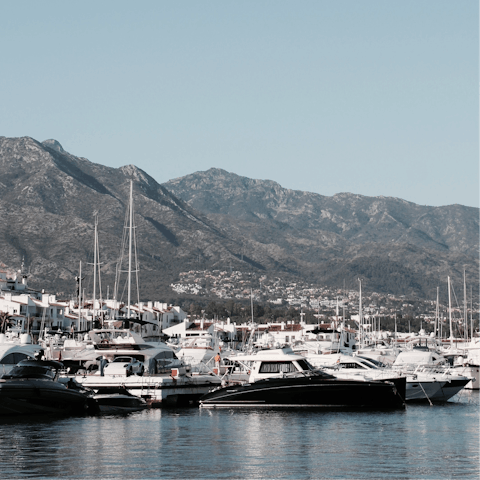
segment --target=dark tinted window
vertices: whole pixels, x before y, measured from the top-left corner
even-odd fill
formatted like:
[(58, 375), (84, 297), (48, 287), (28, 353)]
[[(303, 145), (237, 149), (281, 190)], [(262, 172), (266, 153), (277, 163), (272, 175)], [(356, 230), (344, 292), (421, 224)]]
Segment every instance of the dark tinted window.
[(309, 370), (313, 369), (309, 363), (305, 360), (297, 360), (298, 365), (300, 366), (302, 370)]
[(290, 361), (291, 362), (262, 362), (261, 367), (260, 365), (259, 373), (287, 373), (296, 372), (297, 370), (294, 364)]

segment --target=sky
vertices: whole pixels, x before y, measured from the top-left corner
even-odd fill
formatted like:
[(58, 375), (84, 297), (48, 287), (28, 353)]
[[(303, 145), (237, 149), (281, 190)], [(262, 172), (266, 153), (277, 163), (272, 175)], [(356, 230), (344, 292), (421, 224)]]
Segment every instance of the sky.
[(67, 152), (113, 168), (134, 163), (160, 183), (214, 167), (251, 178), (274, 180), (284, 187), (330, 196), (343, 191), (362, 195), (396, 197), (419, 204), (436, 206), (454, 204), (479, 207), (479, 8), (477, 0), (319, 0), (165, 1), (161, 0), (125, 1), (4, 0), (0, 2), (0, 136), (58, 140)]

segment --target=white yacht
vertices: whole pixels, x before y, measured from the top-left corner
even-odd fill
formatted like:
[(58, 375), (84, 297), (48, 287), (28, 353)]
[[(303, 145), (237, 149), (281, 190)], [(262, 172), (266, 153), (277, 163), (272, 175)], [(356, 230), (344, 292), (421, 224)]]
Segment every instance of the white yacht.
[(461, 390), (469, 380), (469, 378), (457, 375), (453, 372), (440, 366), (432, 366), (428, 368), (424, 366), (400, 363), (394, 367), (387, 367), (376, 360), (356, 355), (351, 356), (339, 354), (324, 355), (322, 360), (317, 357), (315, 365), (324, 369), (339, 378), (374, 380), (387, 379), (406, 377), (406, 401), (445, 402)]
[(218, 344), (216, 344), (214, 337), (211, 335), (201, 335), (203, 336), (189, 337), (182, 339), (176, 354), (179, 359), (183, 360), (183, 362), (192, 366), (195, 366), (201, 363), (206, 364), (219, 352)]
[(213, 374), (196, 374), (191, 372), (189, 367), (170, 368), (167, 373), (151, 374), (147, 373), (139, 374), (131, 374), (127, 372), (116, 372), (110, 375), (108, 367), (102, 376), (101, 372), (77, 374), (73, 377), (76, 382), (99, 394), (106, 389), (123, 389), (130, 394), (144, 399), (147, 404), (152, 407), (175, 406), (186, 406), (196, 402), (213, 388), (221, 384), (221, 378)]
[(72, 374), (82, 370), (91, 371), (97, 367), (102, 356), (111, 363), (116, 357), (126, 356), (132, 357), (143, 363), (147, 373), (158, 373), (167, 367), (171, 368), (183, 365), (173, 350), (163, 342), (145, 342), (141, 336), (128, 329), (111, 329), (95, 329), (90, 331), (83, 342), (79, 342), (71, 340), (65, 340), (62, 346), (54, 349), (46, 348), (46, 352), (50, 358), (62, 361)]

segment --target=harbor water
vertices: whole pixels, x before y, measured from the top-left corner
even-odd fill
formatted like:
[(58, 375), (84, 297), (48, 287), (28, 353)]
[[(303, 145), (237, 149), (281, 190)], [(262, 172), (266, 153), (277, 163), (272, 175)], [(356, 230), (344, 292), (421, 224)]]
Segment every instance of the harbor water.
[(463, 391), (448, 403), (436, 405), (408, 405), (405, 410), (381, 412), (306, 410), (248, 410), (187, 408), (183, 409), (152, 409), (121, 416), (92, 416), (44, 419), (34, 418), (0, 420), (0, 453), (2, 460), (1, 479), (26, 478), (104, 479), (225, 479), (308, 479), (315, 478), (350, 479), (478, 479), (480, 475), (479, 458), (479, 391)]

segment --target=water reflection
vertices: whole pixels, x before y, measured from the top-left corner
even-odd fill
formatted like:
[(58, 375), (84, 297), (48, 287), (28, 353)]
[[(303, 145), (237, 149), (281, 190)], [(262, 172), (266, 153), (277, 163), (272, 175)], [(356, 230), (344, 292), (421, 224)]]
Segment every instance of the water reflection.
[(423, 405), (409, 406), (406, 411), (384, 412), (349, 412), (258, 410), (205, 410), (196, 408), (173, 410), (148, 410), (125, 416), (110, 417), (106, 416), (56, 419), (0, 420), (0, 453), (2, 457), (2, 478), (139, 478), (379, 478), (479, 478), (478, 454), (479, 439), (478, 420), (478, 392), (472, 392), (457, 403), (433, 406)]

